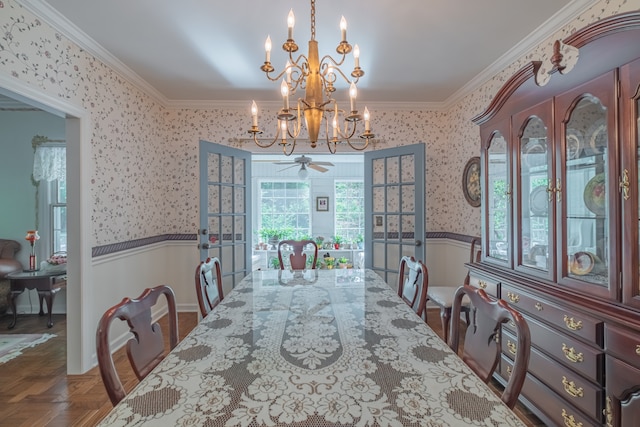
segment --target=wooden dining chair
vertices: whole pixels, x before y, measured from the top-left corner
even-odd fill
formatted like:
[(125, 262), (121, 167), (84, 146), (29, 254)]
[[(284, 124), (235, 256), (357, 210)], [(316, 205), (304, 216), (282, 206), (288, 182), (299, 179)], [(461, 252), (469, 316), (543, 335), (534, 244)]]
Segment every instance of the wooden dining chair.
[(203, 318), (224, 299), (222, 285), (222, 279), (221, 264), (218, 258), (208, 258), (197, 266), (195, 274), (195, 285), (200, 311)]
[(414, 256), (403, 256), (401, 260), (399, 268), (398, 283), (398, 295), (422, 318), (426, 308), (426, 298), (428, 286), (428, 272), (427, 267), (419, 260), (415, 260)]
[(124, 398), (126, 393), (114, 365), (112, 354), (109, 343), (109, 331), (112, 321), (116, 318), (127, 322), (133, 336), (126, 344), (128, 358), (138, 379), (142, 380), (165, 356), (164, 352), (165, 346), (161, 328), (157, 322), (152, 323), (151, 310), (156, 304), (161, 294), (166, 296), (168, 308), (169, 330), (169, 345), (172, 350), (178, 343), (178, 322), (174, 292), (169, 286), (162, 285), (152, 288), (148, 288), (136, 299), (125, 298), (118, 304), (107, 310), (99, 321), (96, 334), (97, 359), (101, 376), (110, 399), (114, 406)]
[[(442, 329), (445, 342), (448, 342), (448, 337), (452, 308), (454, 294), (458, 286), (429, 286), (427, 293), (427, 302), (431, 301), (435, 305), (439, 306)], [(469, 260), (470, 263), (479, 262), (481, 257), (480, 239), (474, 237), (471, 242)], [(468, 298), (464, 298), (462, 304), (461, 311), (465, 314), (465, 318), (467, 325), (469, 322), (469, 302)], [(468, 285), (470, 280), (469, 270), (464, 280), (463, 285)]]
[(285, 246), (291, 247), (293, 251), (290, 255), (289, 259), (290, 261), (290, 269), (295, 270), (302, 270), (306, 269), (307, 259), (307, 255), (302, 252), (310, 244), (313, 248), (314, 252), (313, 257), (313, 261), (311, 264), (311, 269), (315, 269), (318, 258), (318, 248), (316, 243), (311, 240), (284, 240), (279, 242), (278, 247), (278, 257), (281, 269), (284, 270), (285, 266), (283, 259), (283, 250)]
[(471, 307), (471, 323), (467, 325), (461, 357), (466, 364), (487, 384), (490, 380), (497, 366), (501, 356), (501, 349), (500, 340), (502, 324), (509, 321), (514, 322), (517, 333), (517, 346), (515, 350), (515, 362), (510, 376), (501, 397), (502, 401), (512, 409), (517, 401), (525, 379), (528, 367), (531, 343), (530, 332), (527, 323), (520, 313), (510, 307), (506, 301), (489, 297), (484, 290), (467, 285), (460, 286), (454, 296), (450, 338), (449, 346), (458, 354), (460, 339), (460, 321), (454, 319), (459, 319), (462, 307), (462, 301), (465, 296), (469, 298)]

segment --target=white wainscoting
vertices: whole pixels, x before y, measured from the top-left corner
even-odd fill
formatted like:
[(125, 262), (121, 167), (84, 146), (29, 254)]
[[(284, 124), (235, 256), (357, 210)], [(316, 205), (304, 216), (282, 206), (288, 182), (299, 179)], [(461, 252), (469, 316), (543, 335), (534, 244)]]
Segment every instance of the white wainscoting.
[[(453, 292), (456, 288), (462, 285), (467, 274), (467, 270), (464, 264), (469, 262), (470, 243), (447, 239), (426, 239), (426, 256), (425, 265), (427, 266), (429, 274), (429, 286), (450, 286)], [(432, 304), (428, 304), (428, 307), (437, 307)]]
[[(87, 307), (92, 312), (93, 332), (103, 313), (110, 307), (118, 303), (125, 297), (138, 297), (145, 288), (161, 284), (166, 284), (172, 287), (176, 295), (178, 311), (194, 312), (198, 310), (194, 279), (195, 269), (200, 260), (195, 241), (165, 241), (159, 243), (94, 258), (92, 262), (92, 285), (94, 300), (93, 307)], [(447, 239), (428, 239), (426, 264), (429, 270), (430, 285), (446, 285), (456, 287), (463, 282), (466, 272), (463, 264), (468, 261), (470, 244)], [(129, 335), (124, 325), (115, 322), (111, 332), (113, 349), (123, 345)], [(166, 307), (163, 301), (160, 308), (154, 312), (154, 319), (166, 314)], [(92, 364), (96, 365), (95, 351), (92, 358)], [(93, 335), (84, 339), (94, 339)], [(58, 304), (57, 299), (54, 308)]]

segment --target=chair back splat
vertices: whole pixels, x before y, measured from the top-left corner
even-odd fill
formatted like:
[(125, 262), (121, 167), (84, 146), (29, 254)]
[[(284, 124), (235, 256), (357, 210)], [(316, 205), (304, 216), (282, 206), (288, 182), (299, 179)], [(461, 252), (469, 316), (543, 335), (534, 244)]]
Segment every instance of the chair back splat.
[(278, 257), (281, 270), (285, 270), (285, 265), (283, 257), (283, 248), (288, 247), (293, 248), (289, 258), (291, 270), (302, 270), (306, 269), (307, 259), (307, 255), (303, 253), (303, 250), (310, 245), (314, 251), (310, 269), (315, 269), (318, 258), (318, 248), (316, 243), (311, 240), (284, 240), (279, 242), (278, 247)]
[(428, 286), (428, 271), (426, 266), (419, 260), (416, 261), (414, 257), (404, 256), (401, 260), (399, 268), (398, 285), (398, 295), (422, 318), (426, 308), (426, 298)]
[(528, 326), (522, 315), (509, 306), (507, 302), (501, 299), (497, 300), (489, 297), (484, 290), (465, 285), (457, 289), (454, 298), (450, 337), (449, 345), (457, 353), (459, 348), (460, 338), (460, 316), (463, 297), (467, 296), (470, 300), (471, 312), (471, 322), (467, 326), (461, 358), (487, 384), (496, 368), (501, 356), (501, 347), (499, 339), (501, 331), (501, 325), (509, 321), (514, 322), (517, 333), (517, 346), (515, 350), (515, 361), (511, 375), (501, 397), (507, 406), (513, 408), (516, 403), (526, 377), (530, 353), (531, 340)]
[(195, 284), (200, 311), (203, 318), (224, 299), (222, 285), (222, 279), (221, 264), (218, 258), (208, 258), (197, 266), (195, 274)]
[(114, 406), (125, 397), (126, 393), (115, 368), (109, 344), (109, 329), (112, 322), (116, 318), (127, 322), (133, 336), (126, 344), (128, 358), (136, 375), (139, 380), (143, 379), (164, 357), (164, 341), (161, 329), (157, 322), (152, 323), (151, 314), (151, 309), (158, 301), (159, 295), (165, 295), (168, 307), (169, 329), (169, 342), (171, 350), (178, 344), (178, 322), (174, 292), (169, 286), (161, 285), (156, 287), (147, 289), (136, 299), (125, 298), (118, 304), (106, 311), (99, 322), (96, 334), (96, 342), (98, 363), (101, 376), (110, 399)]

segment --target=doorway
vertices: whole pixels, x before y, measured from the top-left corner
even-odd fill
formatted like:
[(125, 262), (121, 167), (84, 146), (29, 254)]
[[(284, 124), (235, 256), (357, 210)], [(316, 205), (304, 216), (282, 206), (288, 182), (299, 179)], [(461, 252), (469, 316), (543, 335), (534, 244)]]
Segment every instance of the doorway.
[(90, 201), (89, 186), (83, 183), (89, 182), (91, 166), (90, 151), (81, 147), (90, 147), (89, 113), (81, 108), (58, 98), (47, 95), (21, 81), (0, 75), (0, 94), (27, 105), (60, 118), (64, 121), (64, 131), (67, 144), (67, 218), (69, 225), (67, 240), (68, 244), (67, 283), (67, 374), (82, 374), (92, 367), (91, 356), (93, 352), (93, 330), (91, 317), (92, 295), (90, 286), (84, 284), (91, 283), (90, 264), (91, 259), (90, 232), (90, 204), (85, 201)]

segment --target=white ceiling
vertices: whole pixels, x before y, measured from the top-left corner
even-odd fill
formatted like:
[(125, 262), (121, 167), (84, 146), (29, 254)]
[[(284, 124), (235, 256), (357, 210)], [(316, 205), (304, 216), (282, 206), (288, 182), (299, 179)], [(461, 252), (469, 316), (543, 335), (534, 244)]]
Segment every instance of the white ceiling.
[[(297, 0), (180, 0), (122, 0), (100, 1), (74, 0), (18, 0), (60, 29), (76, 43), (123, 73), (167, 104), (201, 105), (206, 101), (248, 103), (255, 98), (257, 102), (278, 100), (279, 84), (268, 81), (259, 68), (264, 60), (264, 41), (269, 34), (273, 41), (272, 63), (280, 71), (286, 59), (280, 47), (286, 38), (286, 19), (289, 9), (293, 8), (296, 18), (294, 37), (300, 48), (299, 53), (306, 53), (310, 32), (310, 2)], [(347, 41), (360, 46), (362, 67), (367, 74), (358, 83), (359, 100), (372, 103), (426, 103), (447, 104), (481, 82), (535, 45), (578, 13), (593, 4), (595, 0), (360, 0), (316, 0), (316, 33), (321, 57), (328, 54), (336, 57), (335, 48), (340, 38), (339, 21), (342, 14), (348, 21)], [(338, 87), (337, 99), (347, 99), (346, 85)], [(346, 61), (348, 74), (354, 63), (350, 56)]]

